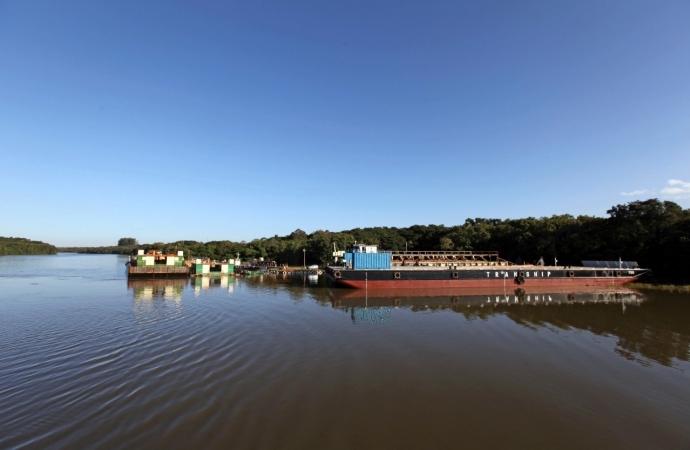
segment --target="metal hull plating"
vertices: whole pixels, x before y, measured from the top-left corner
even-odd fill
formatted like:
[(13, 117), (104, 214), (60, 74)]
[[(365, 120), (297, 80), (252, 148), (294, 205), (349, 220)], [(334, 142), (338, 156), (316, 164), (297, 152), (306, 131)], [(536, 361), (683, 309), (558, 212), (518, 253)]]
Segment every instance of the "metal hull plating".
[(145, 277), (152, 278), (157, 277), (161, 278), (182, 277), (187, 277), (190, 273), (190, 267), (184, 266), (153, 265), (155, 266), (128, 266), (128, 277)]
[(638, 278), (648, 271), (643, 269), (601, 270), (582, 268), (546, 267), (491, 268), (453, 269), (446, 268), (371, 270), (343, 269), (329, 266), (326, 271), (328, 277), (338, 286), (360, 289), (392, 289), (437, 288), (473, 288), (528, 287), (613, 286), (626, 284)]

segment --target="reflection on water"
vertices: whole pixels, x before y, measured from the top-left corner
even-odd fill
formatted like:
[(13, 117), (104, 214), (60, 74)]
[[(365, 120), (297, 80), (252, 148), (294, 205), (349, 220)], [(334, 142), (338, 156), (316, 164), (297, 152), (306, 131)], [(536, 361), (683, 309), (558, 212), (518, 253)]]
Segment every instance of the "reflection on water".
[(195, 298), (199, 298), (202, 292), (217, 289), (221, 289), (229, 293), (233, 293), (235, 278), (231, 275), (218, 275), (216, 276), (198, 276), (190, 278), (172, 278), (154, 279), (136, 278), (127, 280), (128, 290), (132, 291), (134, 300), (134, 312), (140, 321), (158, 320), (161, 313), (169, 314), (173, 311), (181, 313), (183, 293), (188, 286), (192, 286)]
[[(492, 317), (503, 316), (520, 326), (532, 329), (584, 330), (603, 336), (612, 336), (617, 338), (615, 351), (619, 356), (644, 364), (654, 361), (670, 367), (674, 361), (688, 361), (690, 357), (690, 322), (677, 313), (679, 307), (689, 312), (687, 302), (661, 303), (648, 300), (648, 295), (632, 289), (623, 288), (609, 289), (581, 287), (574, 291), (563, 288), (546, 288), (518, 289), (508, 292), (498, 292), (494, 289), (444, 289), (362, 290), (327, 288), (322, 277), (314, 276), (291, 277), (257, 276), (238, 278), (231, 276), (195, 277), (191, 279), (129, 280), (128, 286), (138, 301), (158, 299), (179, 303), (184, 288), (191, 284), (197, 298), (203, 291), (222, 290), (231, 293), (238, 282), (248, 289), (285, 294), (297, 301), (309, 298), (320, 304), (329, 304), (334, 309), (347, 314), (351, 323), (357, 325), (386, 325), (394, 321), (396, 309), (422, 313), (446, 311), (461, 314), (467, 321), (486, 320)], [(152, 306), (139, 304), (135, 305), (142, 311)]]
[(497, 293), (490, 290), (443, 290), (436, 292), (432, 290), (422, 290), (418, 291), (404, 290), (393, 292), (389, 290), (372, 291), (366, 290), (340, 290), (330, 291), (332, 307), (349, 313), (353, 324), (388, 324), (391, 319), (391, 308), (405, 308), (416, 312), (442, 310), (448, 309), (452, 311), (462, 313), (469, 320), (481, 317), (485, 318), (492, 314), (501, 313), (502, 307), (512, 307), (513, 311), (519, 306), (558, 306), (565, 305), (602, 303), (606, 304), (613, 303), (619, 304), (623, 313), (628, 306), (638, 306), (646, 298), (636, 291), (623, 289), (613, 290), (584, 290), (573, 292), (541, 290), (535, 289), (528, 292), (522, 289), (515, 289), (511, 295), (503, 292)]
[(390, 322), (391, 318), (391, 307), (350, 307), (349, 310), (351, 318), (353, 324), (386, 324)]
[(180, 301), (182, 297), (182, 292), (189, 282), (187, 278), (172, 278), (170, 279), (129, 279), (127, 283), (128, 289), (133, 291), (135, 300), (152, 300), (155, 298), (161, 298), (167, 300)]
[(182, 293), (188, 285), (192, 284), (196, 294), (203, 290), (207, 291), (211, 289), (221, 288), (229, 292), (233, 292), (235, 277), (226, 275), (218, 276), (200, 276), (189, 278), (147, 279), (128, 279), (127, 283), (128, 289), (133, 291), (135, 300), (151, 300), (155, 298), (163, 298), (167, 300), (180, 300), (182, 297)]
[(487, 290), (346, 290), (339, 289), (329, 290), (329, 300), (333, 308), (349, 315), (353, 324), (387, 324), (391, 322), (392, 312), (398, 309), (404, 309), (414, 312), (450, 311), (461, 314), (468, 320), (485, 320), (497, 316), (505, 316), (518, 325), (532, 329), (586, 330), (599, 335), (617, 337), (616, 353), (624, 358), (646, 364), (651, 360), (667, 366), (672, 365), (674, 360), (688, 361), (690, 357), (690, 321), (678, 309), (689, 312), (688, 302), (648, 302), (647, 295), (631, 289), (619, 288), (614, 290), (597, 288), (581, 288), (572, 292), (565, 289), (534, 288), (529, 290), (517, 289), (510, 293)]
[(356, 307), (381, 306), (406, 306), (415, 311), (430, 309), (447, 309), (459, 310), (463, 307), (476, 306), (480, 307), (526, 305), (561, 305), (595, 303), (619, 303), (624, 312), (628, 305), (638, 305), (646, 299), (641, 293), (628, 289), (605, 290), (599, 289), (580, 289), (576, 291), (540, 289), (535, 288), (527, 291), (523, 289), (516, 289), (510, 293), (479, 289), (441, 290), (402, 290), (398, 291), (386, 290), (329, 290), (334, 309), (344, 306)]
[(218, 275), (214, 276), (197, 276), (193, 277), (194, 289), (196, 296), (203, 290), (206, 290), (218, 288), (224, 289), (229, 292), (233, 292), (235, 278), (231, 275)]

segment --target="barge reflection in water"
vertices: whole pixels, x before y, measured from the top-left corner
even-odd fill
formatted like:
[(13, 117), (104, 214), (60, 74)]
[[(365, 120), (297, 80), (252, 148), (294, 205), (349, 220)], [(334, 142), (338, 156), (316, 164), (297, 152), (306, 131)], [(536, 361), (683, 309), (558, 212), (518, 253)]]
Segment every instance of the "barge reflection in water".
[(189, 278), (171, 278), (167, 279), (163, 278), (150, 279), (130, 278), (127, 282), (128, 290), (132, 290), (136, 300), (152, 300), (155, 298), (162, 298), (168, 300), (181, 300), (184, 289), (189, 283)]
[(532, 288), (528, 290), (517, 289), (509, 294), (478, 290), (462, 290), (464, 295), (459, 295), (457, 290), (423, 290), (413, 291), (404, 289), (394, 293), (390, 290), (329, 290), (330, 303), (333, 308), (348, 314), (353, 324), (389, 324), (397, 309), (421, 313), (430, 312), (451, 311), (463, 315), (468, 321), (483, 320), (502, 315), (520, 326), (535, 330), (543, 328), (553, 330), (580, 330), (617, 339), (615, 353), (622, 357), (646, 365), (653, 361), (666, 366), (673, 366), (675, 361), (690, 361), (690, 322), (684, 316), (690, 310), (690, 305), (680, 299), (648, 302), (648, 295), (674, 297), (658, 293), (645, 293), (631, 289), (623, 288), (604, 290), (597, 288), (581, 288), (575, 291)]
[(257, 276), (238, 279), (234, 277), (196, 277), (190, 281), (174, 279), (144, 280), (129, 280), (128, 285), (134, 292), (135, 299), (174, 298), (178, 300), (181, 287), (192, 286), (196, 297), (208, 291), (224, 290), (231, 294), (237, 284), (251, 291), (258, 290), (275, 294), (287, 293), (293, 300), (302, 301), (307, 298), (347, 314), (353, 325), (384, 325), (394, 323), (396, 315), (407, 311), (418, 313), (446, 311), (461, 314), (467, 321), (482, 320), (503, 316), (520, 326), (535, 330), (543, 328), (554, 330), (585, 330), (597, 335), (617, 338), (615, 352), (619, 356), (645, 364), (653, 361), (671, 367), (675, 361), (688, 361), (690, 354), (690, 325), (678, 311), (690, 309), (688, 302), (647, 301), (650, 294), (627, 288), (618, 288), (610, 290), (593, 287), (581, 287), (576, 290), (547, 288), (516, 289), (508, 293), (494, 289), (452, 289), (350, 290), (326, 288), (321, 276), (315, 285), (313, 277), (305, 275), (301, 277), (283, 277)]
[(490, 289), (409, 289), (393, 290), (389, 289), (375, 290), (329, 290), (334, 307), (342, 306), (344, 301), (345, 306), (364, 306), (359, 304), (363, 300), (369, 306), (409, 306), (413, 309), (424, 308), (436, 309), (455, 308), (462, 306), (506, 305), (525, 304), (538, 305), (536, 304), (555, 305), (578, 303), (606, 303), (615, 302), (622, 305), (631, 304), (639, 305), (646, 298), (636, 290), (622, 288), (612, 289), (582, 287), (577, 289), (567, 288), (560, 289), (552, 288), (532, 288), (527, 290), (519, 288), (509, 291)]

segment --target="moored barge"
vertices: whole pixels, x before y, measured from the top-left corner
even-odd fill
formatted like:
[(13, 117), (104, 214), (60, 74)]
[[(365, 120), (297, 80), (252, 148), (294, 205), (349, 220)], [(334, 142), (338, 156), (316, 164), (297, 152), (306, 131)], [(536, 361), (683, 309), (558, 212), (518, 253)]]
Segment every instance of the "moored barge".
[(185, 263), (182, 251), (178, 251), (177, 254), (164, 254), (160, 251), (156, 250), (149, 250), (147, 253), (142, 250), (138, 250), (136, 255), (131, 256), (127, 264), (129, 277), (147, 277), (151, 278), (160, 277), (166, 278), (171, 277), (185, 277), (190, 275), (190, 265)]
[(361, 289), (459, 288), (534, 287), (609, 286), (626, 284), (649, 272), (631, 261), (583, 261), (583, 266), (549, 266), (541, 264), (515, 264), (499, 257), (498, 252), (446, 251), (412, 252), (379, 252), (376, 245), (356, 244), (351, 251), (343, 254), (339, 265), (327, 266), (326, 276), (337, 286)]

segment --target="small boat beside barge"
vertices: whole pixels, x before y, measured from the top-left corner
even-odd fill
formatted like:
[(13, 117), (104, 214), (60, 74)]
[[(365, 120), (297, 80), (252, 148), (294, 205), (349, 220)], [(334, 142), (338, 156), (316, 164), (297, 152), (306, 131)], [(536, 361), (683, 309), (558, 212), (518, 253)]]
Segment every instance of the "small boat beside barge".
[(376, 245), (355, 244), (351, 251), (343, 254), (339, 265), (327, 266), (325, 274), (337, 286), (360, 289), (462, 288), (531, 287), (613, 286), (626, 284), (649, 272), (631, 261), (583, 261), (583, 266), (551, 266), (531, 264), (516, 264), (500, 258), (497, 252), (450, 251), (404, 252), (379, 252)]

